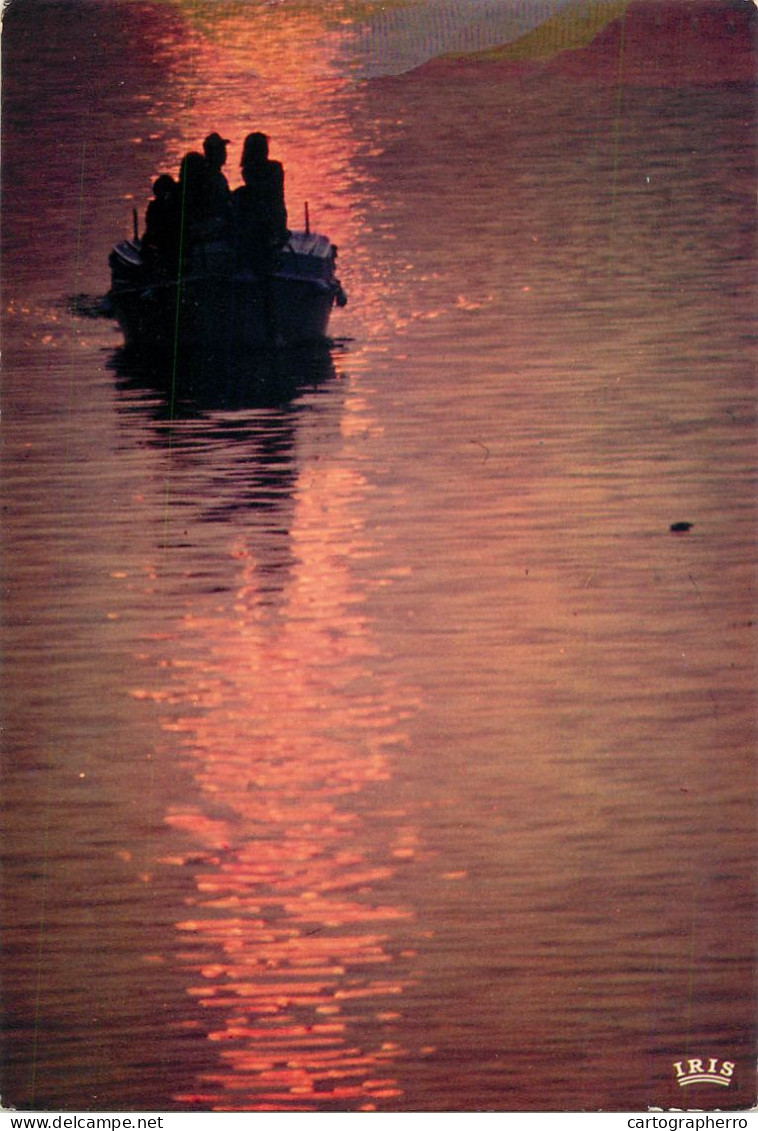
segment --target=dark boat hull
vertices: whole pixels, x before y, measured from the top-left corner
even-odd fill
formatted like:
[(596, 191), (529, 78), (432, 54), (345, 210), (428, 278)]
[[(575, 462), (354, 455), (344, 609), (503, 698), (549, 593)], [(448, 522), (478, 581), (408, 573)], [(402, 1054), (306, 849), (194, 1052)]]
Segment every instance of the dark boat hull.
[(280, 254), (275, 273), (269, 279), (261, 279), (252, 272), (227, 270), (223, 250), (215, 257), (206, 255), (202, 263), (189, 264), (185, 274), (167, 279), (143, 262), (138, 241), (119, 244), (111, 254), (112, 287), (109, 296), (110, 307), (123, 332), (126, 347), (165, 354), (190, 351), (219, 352), (253, 350), (274, 344), (298, 345), (326, 340), (331, 312), (336, 302), (344, 306), (344, 295), (333, 270), (334, 250), (326, 237), (293, 232), (291, 246)]

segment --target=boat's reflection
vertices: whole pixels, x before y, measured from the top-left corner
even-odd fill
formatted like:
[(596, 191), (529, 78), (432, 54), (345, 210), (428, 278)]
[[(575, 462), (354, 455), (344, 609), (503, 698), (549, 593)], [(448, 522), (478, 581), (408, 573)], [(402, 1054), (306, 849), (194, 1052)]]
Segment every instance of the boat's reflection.
[[(216, 555), (222, 539), (233, 529), (235, 546), (243, 543), (245, 555), (255, 560), (261, 603), (272, 616), (290, 578), (293, 556), (291, 532), (295, 516), (295, 496), (301, 474), (312, 462), (324, 460), (339, 442), (346, 381), (335, 365), (334, 351), (318, 346), (234, 359), (225, 363), (199, 356), (180, 365), (120, 349), (111, 360), (117, 379), (119, 415), (132, 443), (134, 419), (149, 422), (146, 443), (159, 451), (166, 492), (161, 535), (165, 549), (180, 540), (188, 550), (186, 530), (188, 517), (195, 524), (194, 543), (203, 546), (203, 554)], [(207, 523), (226, 526), (225, 533), (202, 531)]]
[(410, 692), (397, 686), (382, 664), (362, 599), (370, 577), (362, 566), (372, 549), (365, 521), (367, 491), (358, 439), (370, 425), (364, 404), (335, 369), (333, 357), (311, 351), (304, 357), (270, 359), (242, 389), (224, 369), (221, 382), (151, 379), (117, 359), (119, 390), (125, 412), (148, 413), (148, 432), (171, 479), (165, 511), (181, 536), (166, 538), (161, 564), (168, 601), (176, 604), (175, 628), (156, 644), (155, 676), (131, 694), (155, 705), (168, 749), (191, 771), (197, 795), (167, 809), (166, 823), (193, 844), (192, 851), (163, 863), (193, 871), (197, 893), (177, 923), (179, 960), (186, 968), (188, 993), (198, 1006), (197, 1030), (208, 1038), (208, 1062), (193, 1091), (174, 1097), (183, 1106), (220, 1110), (369, 1111), (399, 1104), (398, 1062), (410, 1055), (399, 1039), (403, 992), (414, 977), (413, 916), (397, 892), (398, 873), (413, 863), (418, 847), (414, 806), (391, 792), (394, 764), (404, 747)]
[(111, 363), (122, 391), (148, 390), (160, 394), (162, 401), (157, 407), (160, 418), (184, 417), (206, 411), (264, 408), (290, 403), (306, 392), (335, 378), (334, 353), (340, 349), (340, 343), (318, 343), (244, 354), (200, 352), (178, 358), (122, 348), (114, 353)]

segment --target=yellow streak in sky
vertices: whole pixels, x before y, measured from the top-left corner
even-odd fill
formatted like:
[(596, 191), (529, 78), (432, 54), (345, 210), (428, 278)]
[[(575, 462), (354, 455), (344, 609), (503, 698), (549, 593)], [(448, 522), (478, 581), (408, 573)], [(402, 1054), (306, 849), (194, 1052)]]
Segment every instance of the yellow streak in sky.
[(484, 60), (502, 60), (521, 61), (546, 59), (561, 51), (578, 49), (587, 45), (611, 22), (624, 16), (630, 0), (573, 0), (557, 14), (514, 42), (466, 57)]

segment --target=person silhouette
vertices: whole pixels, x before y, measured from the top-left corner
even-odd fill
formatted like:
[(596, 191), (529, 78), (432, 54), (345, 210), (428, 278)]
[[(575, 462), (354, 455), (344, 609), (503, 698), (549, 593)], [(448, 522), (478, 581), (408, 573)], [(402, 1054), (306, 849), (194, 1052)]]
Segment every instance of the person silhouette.
[(274, 281), (278, 250), (284, 245), (291, 234), (287, 227), (287, 215), (284, 193), (284, 170), (280, 162), (270, 159), (268, 155), (269, 139), (263, 132), (253, 132), (245, 138), (241, 161), (241, 171), (244, 184), (232, 193), (237, 269), (252, 270), (257, 277), (263, 304), (263, 313), (267, 336), (271, 342), (277, 339)]
[(228, 139), (223, 138), (216, 131), (204, 138), (203, 146), (206, 168), (205, 203), (209, 220), (218, 222), (216, 226), (221, 230), (225, 229), (231, 221), (231, 194), (227, 179), (222, 170), (227, 161), (227, 147), (230, 143)]
[(145, 217), (145, 229), (141, 243), (142, 251), (145, 258), (155, 263), (161, 270), (170, 272), (175, 271), (178, 263), (180, 242), (180, 212), (178, 192), (179, 186), (170, 174), (162, 174), (154, 182), (152, 188), (154, 197), (147, 206)]
[(271, 257), (276, 248), (282, 246), (289, 237), (284, 191), (284, 170), (280, 162), (270, 159), (268, 155), (269, 140), (266, 134), (256, 132), (248, 135), (245, 139), (241, 161), (241, 171), (244, 184), (231, 195), (239, 242), (243, 258), (263, 262)]
[(206, 214), (206, 201), (207, 169), (204, 156), (198, 152), (192, 150), (183, 157), (180, 165), (178, 193), (185, 231), (194, 232), (202, 225)]

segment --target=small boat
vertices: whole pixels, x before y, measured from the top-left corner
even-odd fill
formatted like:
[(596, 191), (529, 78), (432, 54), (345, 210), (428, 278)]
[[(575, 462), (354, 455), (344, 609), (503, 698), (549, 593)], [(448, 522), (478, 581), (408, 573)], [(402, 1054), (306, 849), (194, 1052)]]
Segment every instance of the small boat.
[(195, 245), (181, 270), (172, 277), (144, 255), (139, 237), (117, 243), (110, 252), (111, 285), (107, 305), (122, 329), (126, 347), (162, 354), (200, 350), (204, 352), (257, 349), (277, 345), (291, 346), (325, 341), (333, 305), (344, 306), (347, 299), (335, 271), (337, 249), (325, 235), (310, 231), (306, 224), (306, 230), (291, 232), (286, 244), (278, 251), (273, 275), (263, 279), (250, 269), (237, 270), (231, 244), (217, 238)]

